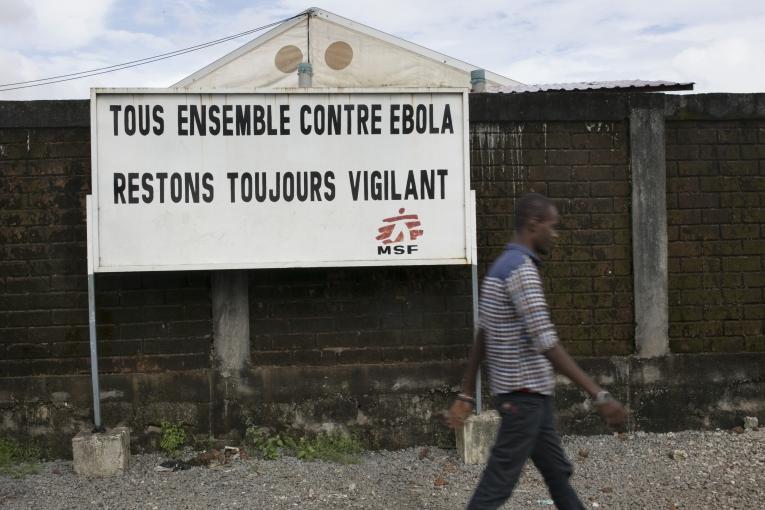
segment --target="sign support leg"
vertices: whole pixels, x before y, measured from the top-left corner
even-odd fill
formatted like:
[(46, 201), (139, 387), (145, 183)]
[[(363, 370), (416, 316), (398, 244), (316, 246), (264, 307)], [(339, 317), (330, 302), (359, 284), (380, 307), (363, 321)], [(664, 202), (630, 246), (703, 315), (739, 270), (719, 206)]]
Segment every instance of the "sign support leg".
[(100, 388), (98, 374), (98, 365), (96, 323), (95, 292), (95, 281), (92, 245), (92, 201), (90, 195), (86, 197), (86, 205), (87, 251), (88, 285), (89, 321), (90, 353), (91, 376), (93, 399), (94, 432), (103, 432), (104, 430), (101, 420), (100, 399)]
[[(472, 280), (473, 319), (474, 325), (474, 343), (478, 338), (478, 287), (477, 264), (474, 259), (471, 266)], [(480, 414), (482, 409), (482, 402), (481, 371), (480, 366), (476, 374), (475, 389), (475, 397), (476, 403), (475, 410), (476, 414)]]
[[(472, 304), (474, 332), (474, 343), (477, 341), (479, 328), (478, 286), (477, 253), (477, 229), (476, 206), (476, 195), (475, 190), (470, 190), (470, 208), (469, 213), (471, 221), (470, 229), (471, 243), (471, 270)], [(476, 375), (475, 388), (475, 397), (476, 401), (475, 410), (476, 414), (480, 414), (482, 410), (482, 387), (481, 370), (480, 365)]]

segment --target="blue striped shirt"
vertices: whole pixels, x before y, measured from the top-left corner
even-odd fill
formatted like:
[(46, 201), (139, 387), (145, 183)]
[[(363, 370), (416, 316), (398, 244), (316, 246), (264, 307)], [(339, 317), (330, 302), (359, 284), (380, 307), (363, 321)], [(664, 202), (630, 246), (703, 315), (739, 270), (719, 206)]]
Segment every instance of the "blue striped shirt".
[(479, 324), (485, 335), (485, 360), (489, 377), (490, 389), (493, 395), (522, 390), (548, 395), (553, 394), (554, 382), (553, 367), (543, 353), (557, 344), (558, 338), (555, 328), (551, 321), (538, 268), (540, 261), (537, 255), (526, 247), (512, 243), (507, 245), (505, 252), (494, 262), (483, 281), (479, 303)]

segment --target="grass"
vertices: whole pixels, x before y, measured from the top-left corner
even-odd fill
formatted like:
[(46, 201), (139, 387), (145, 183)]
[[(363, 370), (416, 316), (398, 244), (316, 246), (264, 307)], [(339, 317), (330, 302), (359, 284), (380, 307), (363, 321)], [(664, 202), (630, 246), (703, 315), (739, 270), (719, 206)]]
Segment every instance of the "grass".
[(360, 441), (356, 437), (342, 434), (321, 434), (312, 439), (303, 438), (298, 442), (297, 457), (306, 460), (321, 460), (344, 464), (354, 464), (360, 462), (360, 456), (363, 451), (363, 447)]
[(267, 460), (274, 460), (285, 454), (294, 456), (302, 460), (309, 461), (320, 460), (344, 464), (352, 464), (360, 462), (360, 456), (364, 449), (362, 444), (355, 436), (344, 434), (331, 434), (323, 433), (311, 438), (303, 436), (297, 439), (284, 434), (271, 434), (264, 428), (249, 427), (246, 432), (245, 439), (245, 447), (249, 452)]
[(16, 478), (20, 478), (27, 475), (39, 473), (41, 468), (39, 462), (42, 457), (42, 452), (37, 446), (28, 446), (22, 445), (16, 441), (4, 438), (0, 438), (0, 476), (8, 476)]

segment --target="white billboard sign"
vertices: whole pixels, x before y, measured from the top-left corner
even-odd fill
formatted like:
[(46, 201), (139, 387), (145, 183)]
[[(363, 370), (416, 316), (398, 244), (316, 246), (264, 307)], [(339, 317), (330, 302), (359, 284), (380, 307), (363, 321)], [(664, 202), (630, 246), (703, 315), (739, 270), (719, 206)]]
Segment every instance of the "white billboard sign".
[(466, 91), (459, 89), (316, 90), (249, 92), (195, 92), (147, 89), (94, 89), (91, 98), (93, 199), (93, 264), (96, 272), (127, 271), (436, 264), (470, 264), (473, 239), (469, 218), (470, 206)]

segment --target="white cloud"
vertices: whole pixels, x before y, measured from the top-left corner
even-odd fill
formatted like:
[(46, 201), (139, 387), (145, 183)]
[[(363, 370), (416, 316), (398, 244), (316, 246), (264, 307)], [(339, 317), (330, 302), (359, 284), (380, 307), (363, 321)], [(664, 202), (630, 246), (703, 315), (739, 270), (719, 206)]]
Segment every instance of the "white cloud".
[[(330, 11), (526, 83), (627, 79), (662, 79), (697, 82), (697, 91), (765, 91), (765, 74), (759, 63), (765, 53), (765, 3), (739, 0), (724, 3), (708, 0), (655, 0), (612, 2), (605, 0), (512, 1), (496, 0), (466, 2), (462, 0), (387, 0), (383, 2), (324, 0), (320, 6)], [(297, 0), (229, 4), (210, 0), (127, 1), (81, 0), (0, 0), (2, 39), (0, 43), (0, 63), (3, 83), (72, 72), (132, 60), (207, 41), (281, 19), (305, 9), (308, 5)], [(1, 99), (87, 97), (90, 86), (167, 86), (246, 42), (247, 38), (181, 57), (104, 76), (11, 92), (0, 92)]]
[(701, 90), (722, 90), (734, 92), (752, 91), (754, 86), (760, 91), (765, 90), (765, 69), (761, 66), (752, 64), (763, 58), (763, 44), (734, 36), (704, 44), (688, 47), (677, 54), (672, 60), (672, 66), (682, 74), (695, 77)]
[(4, 0), (0, 8), (4, 18), (6, 4), (15, 5), (11, 10), (14, 17), (14, 23), (5, 25), (3, 47), (10, 45), (27, 50), (54, 52), (66, 51), (81, 47), (99, 37), (106, 28), (106, 16), (112, 4), (111, 0), (88, 1), (84, 0), (28, 0), (14, 1)]
[(34, 11), (30, 3), (11, 0), (0, 0), (0, 11), (3, 14), (0, 18), (0, 26), (12, 27), (24, 22), (34, 16)]

